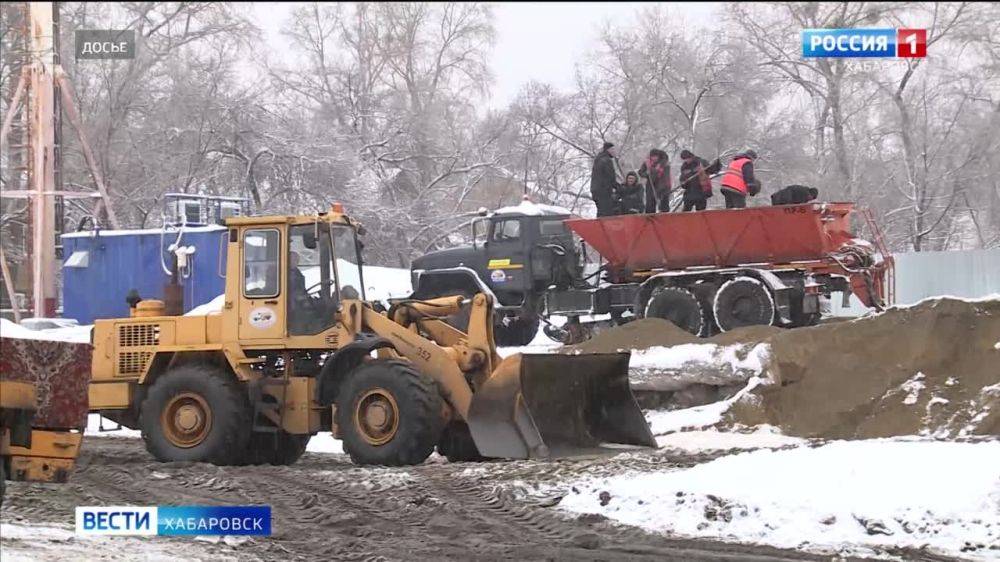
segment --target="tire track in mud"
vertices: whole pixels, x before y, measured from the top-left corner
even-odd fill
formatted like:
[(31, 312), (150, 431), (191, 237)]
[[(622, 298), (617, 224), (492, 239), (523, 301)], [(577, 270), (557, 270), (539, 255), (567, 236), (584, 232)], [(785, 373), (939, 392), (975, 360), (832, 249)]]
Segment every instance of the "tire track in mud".
[(70, 522), (76, 505), (261, 504), (272, 506), (273, 536), (252, 537), (234, 546), (199, 544), (189, 539), (163, 537), (179, 557), (202, 558), (206, 552), (245, 559), (314, 560), (318, 558), (345, 560), (525, 560), (548, 559), (601, 560), (712, 560), (723, 559), (780, 560), (821, 558), (790, 551), (708, 541), (664, 537), (588, 517), (574, 519), (552, 508), (556, 503), (518, 493), (518, 486), (528, 483), (554, 483), (576, 477), (634, 470), (662, 470), (704, 462), (712, 455), (629, 455), (555, 462), (509, 461), (452, 464), (433, 459), (420, 466), (396, 468), (354, 466), (341, 455), (307, 454), (298, 465), (287, 467), (258, 466), (222, 467), (196, 463), (156, 463), (145, 451), (140, 440), (104, 438), (87, 440), (77, 471), (67, 485), (17, 484), (17, 489), (5, 502), (2, 514), (33, 524)]

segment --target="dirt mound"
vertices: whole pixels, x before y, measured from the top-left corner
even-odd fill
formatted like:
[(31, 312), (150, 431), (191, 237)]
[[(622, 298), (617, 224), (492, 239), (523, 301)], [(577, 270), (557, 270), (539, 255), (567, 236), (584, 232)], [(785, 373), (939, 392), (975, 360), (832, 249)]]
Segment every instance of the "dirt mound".
[(1000, 434), (1000, 301), (971, 302), (943, 297), (859, 320), (777, 332), (769, 340), (771, 351), (767, 371), (777, 383), (756, 388), (750, 398), (733, 406), (729, 421), (749, 425), (764, 423), (780, 426), (789, 435), (835, 438), (866, 438), (919, 434), (941, 437)]
[(786, 330), (773, 326), (748, 326), (721, 333), (705, 340), (705, 342), (720, 345), (755, 344), (762, 342)]
[(595, 353), (612, 353), (619, 350), (640, 349), (661, 346), (666, 347), (691, 343), (698, 343), (704, 341), (682, 329), (669, 321), (657, 318), (645, 318), (599, 332), (586, 342), (563, 348), (566, 352)]

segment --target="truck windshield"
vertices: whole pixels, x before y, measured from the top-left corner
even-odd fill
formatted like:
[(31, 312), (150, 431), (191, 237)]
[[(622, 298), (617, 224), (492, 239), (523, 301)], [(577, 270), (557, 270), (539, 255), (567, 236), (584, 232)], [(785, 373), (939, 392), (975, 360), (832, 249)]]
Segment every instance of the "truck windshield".
[(338, 289), (342, 299), (365, 299), (363, 282), (362, 263), (355, 228), (348, 226), (340, 226), (334, 225), (331, 229), (336, 268)]
[(554, 220), (544, 220), (540, 222), (540, 234), (543, 236), (559, 236), (568, 234), (568, 230), (564, 223), (564, 219), (558, 219)]

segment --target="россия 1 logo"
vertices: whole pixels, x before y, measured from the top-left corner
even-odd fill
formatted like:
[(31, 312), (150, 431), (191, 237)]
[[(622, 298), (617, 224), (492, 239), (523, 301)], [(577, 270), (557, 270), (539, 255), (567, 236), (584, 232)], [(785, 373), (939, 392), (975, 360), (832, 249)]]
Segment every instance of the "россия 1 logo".
[(926, 29), (807, 29), (801, 31), (802, 45), (802, 56), (807, 58), (828, 57), (851, 58), (886, 58), (890, 57), (911, 58), (922, 58), (927, 56)]

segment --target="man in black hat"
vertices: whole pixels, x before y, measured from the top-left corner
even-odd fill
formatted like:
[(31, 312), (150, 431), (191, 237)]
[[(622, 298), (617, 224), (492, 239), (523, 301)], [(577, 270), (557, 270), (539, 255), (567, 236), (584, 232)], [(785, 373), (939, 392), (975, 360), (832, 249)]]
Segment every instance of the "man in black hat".
[(615, 214), (613, 194), (618, 182), (617, 178), (615, 160), (617, 155), (617, 151), (613, 143), (605, 142), (594, 160), (590, 186), (592, 198), (597, 208), (597, 217), (610, 216)]

